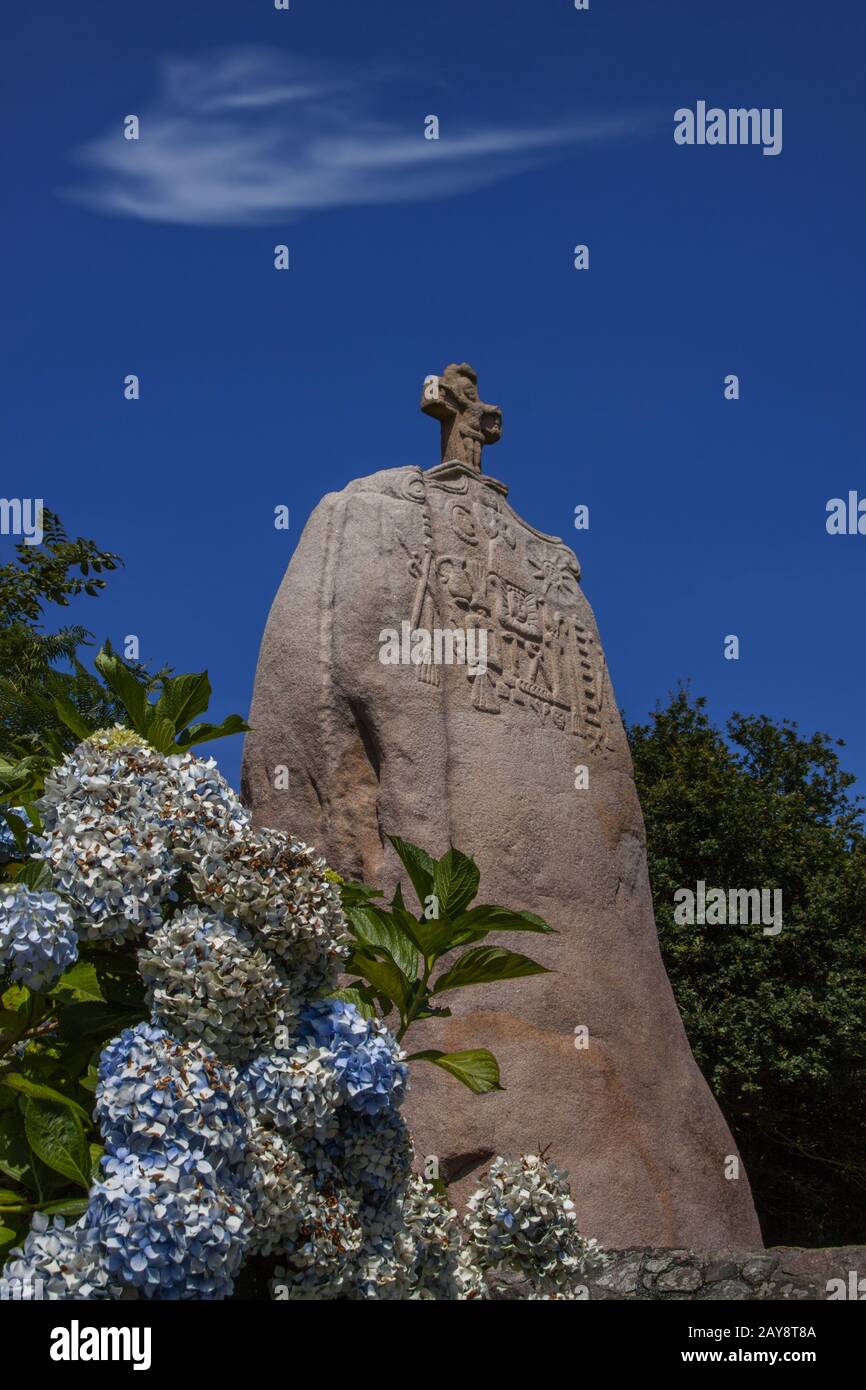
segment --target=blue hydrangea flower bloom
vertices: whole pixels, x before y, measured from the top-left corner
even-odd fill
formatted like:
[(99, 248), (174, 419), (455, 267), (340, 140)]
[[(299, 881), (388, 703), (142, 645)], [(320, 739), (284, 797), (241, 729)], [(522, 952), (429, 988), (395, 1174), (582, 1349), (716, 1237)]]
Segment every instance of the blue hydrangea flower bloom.
[(50, 987), (78, 957), (78, 941), (69, 907), (54, 892), (36, 892), (21, 886), (0, 887), (0, 971), (8, 971), (13, 981), (35, 991), (42, 991)]
[(190, 1168), (169, 1163), (157, 1153), (134, 1154), (122, 1149), (102, 1159), (103, 1176), (92, 1190), (85, 1222), (98, 1240), (109, 1276), (139, 1291), (142, 1296), (160, 1300), (214, 1300), (229, 1297), (246, 1251), (251, 1228), (250, 1209), (238, 1193), (207, 1184)]
[(323, 1136), (332, 1131), (336, 1133), (336, 1110), (339, 1098), (332, 1057), (327, 1051), (314, 1046), (298, 1045), (291, 1051), (277, 1051), (261, 1055), (253, 1060), (240, 1074), (247, 1089), (253, 1114), (287, 1133), (302, 1133), (315, 1130)]
[(36, 1213), (23, 1245), (11, 1251), (0, 1278), (0, 1301), (89, 1300), (121, 1297), (122, 1291), (119, 1285), (111, 1285), (103, 1256), (94, 1232), (87, 1228), (84, 1217), (68, 1227), (61, 1215), (51, 1219), (43, 1213)]
[(125, 1030), (102, 1051), (98, 1067), (96, 1110), (108, 1154), (126, 1149), (155, 1152), (171, 1164), (187, 1166), (204, 1178), (218, 1171), (222, 1180), (231, 1178), (228, 1170), (243, 1162), (246, 1140), (246, 1115), (243, 1108), (244, 1094), (234, 1068), (221, 1062), (200, 1043), (177, 1041), (163, 1030), (146, 1022)]
[(352, 1109), (368, 1116), (402, 1103), (408, 1068), (399, 1058), (399, 1051), (389, 1033), (375, 1020), (366, 1020), (351, 1003), (335, 999), (323, 999), (308, 1005), (301, 1013), (300, 1034), (333, 1054), (333, 1065), (343, 1097)]

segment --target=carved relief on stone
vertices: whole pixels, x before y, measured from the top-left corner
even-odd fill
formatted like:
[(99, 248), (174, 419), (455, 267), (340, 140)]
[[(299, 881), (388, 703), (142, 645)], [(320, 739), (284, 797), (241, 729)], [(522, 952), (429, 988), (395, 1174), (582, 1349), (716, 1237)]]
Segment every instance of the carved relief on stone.
[[(452, 479), (427, 475), (422, 476), (425, 488), (421, 546), (408, 544), (402, 533), (398, 537), (406, 553), (408, 571), (416, 581), (412, 618), (414, 627), (487, 630), (487, 670), (480, 674), (466, 668), (472, 684), (471, 703), (481, 713), (493, 715), (512, 705), (561, 734), (578, 738), (585, 752), (603, 756), (607, 751), (606, 673), (601, 649), (592, 631), (582, 619), (577, 559), (555, 538), (544, 539), (511, 511), (499, 496), (477, 497), (487, 482), (472, 482), (457, 515), (450, 499)], [(441, 677), (437, 668), (426, 663), (418, 668), (418, 679), (438, 687)], [(420, 501), (420, 494), (412, 488), (412, 500)]]
[[(531, 713), (547, 726), (578, 739), (585, 751), (603, 756), (610, 750), (609, 683), (599, 642), (584, 619), (586, 609), (580, 590), (580, 562), (558, 538), (546, 536), (525, 522), (508, 506), (506, 485), (481, 473), (480, 451), (451, 448), (464, 425), (472, 433), (482, 414), (496, 410), (478, 401), (476, 376), (466, 364), (448, 368), (441, 378), (427, 378), (439, 383), (440, 398), (432, 404), (426, 394), (421, 409), (448, 424), (443, 433), (443, 462), (424, 473), (414, 470), (402, 493), (422, 506), (424, 550), (414, 550), (399, 536), (409, 558), (410, 573), (417, 581), (413, 614), (415, 625), (487, 630), (487, 671), (482, 675), (466, 670), (474, 686), (472, 704), (482, 713), (497, 714), (510, 705)], [(418, 678), (439, 685), (438, 672), (420, 668)], [(502, 428), (498, 411), (496, 425), (486, 442), (495, 442)]]

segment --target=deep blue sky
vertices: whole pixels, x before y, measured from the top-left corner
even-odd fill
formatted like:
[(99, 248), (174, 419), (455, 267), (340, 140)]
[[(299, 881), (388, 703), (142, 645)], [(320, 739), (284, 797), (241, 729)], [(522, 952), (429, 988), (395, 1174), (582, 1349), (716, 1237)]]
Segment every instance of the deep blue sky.
[[(734, 0), (724, 4), (597, 0), (582, 14), (567, 0), (294, 0), (283, 14), (268, 0), (19, 3), (6, 11), (4, 61), (7, 224), (4, 255), (3, 496), (42, 496), (69, 528), (122, 553), (127, 565), (103, 596), (76, 611), (100, 637), (139, 633), (144, 658), (212, 673), (215, 715), (248, 710), (258, 644), (271, 599), (306, 519), (322, 493), (381, 467), (438, 462), (436, 426), (417, 411), (422, 378), (464, 358), (479, 369), (481, 394), (504, 408), (504, 439), (485, 459), (526, 519), (575, 545), (602, 631), (620, 704), (635, 719), (687, 676), (721, 719), (733, 708), (793, 718), (847, 740), (846, 765), (866, 779), (863, 697), (866, 537), (827, 537), (826, 500), (866, 486), (863, 440), (863, 8), (849, 0)], [(69, 197), (100, 177), (75, 158), (82, 145), (118, 132), (126, 113), (143, 114), (142, 143), (153, 133), (161, 62), (175, 54), (200, 78), (251, 45), (272, 51), (273, 70), (304, 60), (359, 87), (301, 107), (264, 104), (260, 119), (284, 130), (287, 151), (309, 148), (322, 121), (332, 135), (362, 99), (396, 139), (420, 140), (425, 115), (439, 115), (442, 147), (481, 129), (504, 132), (505, 176), (486, 184), (470, 159), (464, 188), (424, 201), (396, 201), (341, 205), (241, 226), (193, 225), (119, 214)], [(783, 107), (783, 153), (771, 159), (755, 148), (679, 148), (673, 141), (673, 111), (701, 100), (721, 106)], [(538, 150), (509, 168), (508, 133), (622, 119), (628, 124), (617, 137)], [(215, 748), (229, 777), (237, 779), (241, 740)], [(590, 244), (591, 271), (573, 271), (572, 246)], [(143, 399), (124, 402), (122, 379), (140, 373)], [(289, 243), (293, 269), (273, 270), (273, 245)], [(573, 532), (575, 504), (591, 506), (591, 531)], [(741, 661), (723, 660), (724, 634), (740, 634)], [(723, 400), (723, 377), (740, 374), (741, 401)], [(292, 509), (288, 536), (271, 525), (277, 503)]]

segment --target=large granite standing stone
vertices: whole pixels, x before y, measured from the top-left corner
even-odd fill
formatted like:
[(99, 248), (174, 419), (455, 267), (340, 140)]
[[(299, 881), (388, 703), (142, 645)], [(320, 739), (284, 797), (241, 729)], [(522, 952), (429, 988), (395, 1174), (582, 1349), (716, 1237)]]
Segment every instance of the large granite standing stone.
[[(272, 607), (260, 654), (243, 769), (243, 792), (259, 824), (290, 829), (321, 851), (338, 871), (391, 891), (402, 871), (385, 835), (396, 834), (440, 855), (452, 844), (475, 857), (482, 873), (479, 900), (535, 911), (557, 928), (557, 936), (502, 937), (512, 949), (525, 950), (556, 972), (456, 992), (448, 997), (455, 1016), (413, 1026), (412, 1049), (489, 1047), (499, 1058), (505, 1092), (477, 1097), (435, 1067), (415, 1063), (407, 1109), (419, 1155), (437, 1155), (458, 1199), (472, 1186), (488, 1156), (546, 1150), (569, 1172), (581, 1230), (610, 1246), (757, 1247), (761, 1237), (746, 1176), (725, 1177), (735, 1143), (690, 1051), (659, 953), (647, 872), (644, 828), (627, 744), (593, 614), (580, 586), (578, 559), (560, 540), (537, 531), (509, 507), (506, 486), (480, 472), (481, 445), (498, 438), (498, 411), (477, 401), (472, 370), (463, 366), (436, 378), (443, 395), (422, 407), (443, 420), (443, 463), (428, 470), (405, 466), (375, 473), (323, 498), (306, 527)], [(415, 629), (487, 630), (487, 672), (465, 665), (382, 664), (382, 632), (405, 623)], [(588, 1047), (577, 1047), (581, 1026), (589, 1030)]]

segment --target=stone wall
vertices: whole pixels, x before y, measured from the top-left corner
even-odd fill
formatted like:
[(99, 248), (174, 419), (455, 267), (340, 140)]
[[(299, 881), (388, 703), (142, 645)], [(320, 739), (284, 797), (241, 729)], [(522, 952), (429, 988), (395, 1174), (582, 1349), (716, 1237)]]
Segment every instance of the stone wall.
[[(609, 1252), (608, 1268), (588, 1285), (590, 1300), (682, 1301), (687, 1300), (827, 1300), (829, 1280), (842, 1280), (845, 1294), (833, 1289), (836, 1297), (852, 1298), (858, 1281), (863, 1281), (856, 1293), (866, 1301), (866, 1246), (816, 1248), (780, 1247), (757, 1251), (723, 1251), (699, 1252), (689, 1249), (632, 1248)], [(497, 1299), (518, 1299), (526, 1295), (520, 1283), (498, 1280), (492, 1294)]]
[(866, 1247), (862, 1246), (811, 1249), (792, 1247), (777, 1247), (758, 1252), (698, 1252), (680, 1249), (635, 1249), (612, 1252), (607, 1270), (589, 1286), (590, 1299), (685, 1300), (825, 1300), (828, 1296), (828, 1280), (843, 1280), (849, 1298), (850, 1272), (865, 1282), (860, 1294), (866, 1298)]

